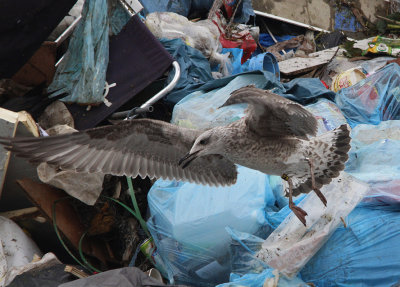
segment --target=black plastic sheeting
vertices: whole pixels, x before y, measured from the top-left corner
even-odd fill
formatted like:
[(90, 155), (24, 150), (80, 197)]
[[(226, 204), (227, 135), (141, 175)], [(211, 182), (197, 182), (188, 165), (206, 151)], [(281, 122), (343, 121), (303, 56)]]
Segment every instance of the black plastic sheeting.
[(340, 31), (334, 31), (334, 32), (323, 34), (316, 38), (315, 40), (317, 47), (317, 51), (319, 51), (339, 46), (341, 44), (346, 40), (346, 36)]
[(165, 71), (171, 66), (173, 59), (161, 44), (141, 21), (138, 15), (134, 15), (128, 22), (119, 34), (110, 38), (109, 57), (106, 79), (109, 84), (116, 83), (115, 87), (111, 88), (106, 98), (112, 104), (109, 108), (103, 103), (96, 107), (92, 107), (90, 111), (86, 111), (86, 106), (82, 106), (74, 104), (67, 106), (75, 120), (75, 128), (79, 130), (93, 128), (154, 81), (162, 76)]
[(0, 78), (11, 78), (30, 58), (56, 27), (76, 2), (78, 0), (1, 0), (0, 5)]
[(46, 267), (32, 270), (26, 272), (20, 275), (16, 276), (12, 282), (7, 286), (10, 287), (58, 287), (61, 283), (65, 283), (74, 280), (76, 277), (64, 271), (66, 265), (62, 264), (57, 264), (55, 265)]

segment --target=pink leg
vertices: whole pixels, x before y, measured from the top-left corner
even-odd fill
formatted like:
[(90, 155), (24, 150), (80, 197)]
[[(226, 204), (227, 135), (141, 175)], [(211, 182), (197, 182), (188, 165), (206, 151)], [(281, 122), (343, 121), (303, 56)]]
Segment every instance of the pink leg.
[(322, 193), (318, 188), (317, 189), (315, 184), (314, 169), (314, 165), (311, 159), (307, 159), (308, 162), (310, 167), (311, 178), (312, 184), (312, 188), (323, 203), (326, 207), (327, 205), (327, 201), (325, 197)]
[(289, 186), (289, 207), (300, 221), (302, 222), (305, 227), (306, 225), (306, 221), (305, 216), (307, 216), (307, 212), (305, 211), (301, 208), (295, 205), (292, 198), (293, 188), (293, 184), (291, 179), (286, 175), (285, 175), (281, 177), (286, 180), (288, 182)]

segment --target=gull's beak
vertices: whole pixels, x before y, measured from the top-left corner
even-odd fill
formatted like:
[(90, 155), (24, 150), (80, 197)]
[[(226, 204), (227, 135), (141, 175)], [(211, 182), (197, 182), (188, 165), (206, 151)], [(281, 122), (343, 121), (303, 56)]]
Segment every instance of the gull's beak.
[(186, 168), (191, 162), (197, 158), (197, 154), (201, 151), (199, 150), (193, 153), (187, 153), (184, 157), (179, 160), (178, 164), (181, 165), (182, 169)]

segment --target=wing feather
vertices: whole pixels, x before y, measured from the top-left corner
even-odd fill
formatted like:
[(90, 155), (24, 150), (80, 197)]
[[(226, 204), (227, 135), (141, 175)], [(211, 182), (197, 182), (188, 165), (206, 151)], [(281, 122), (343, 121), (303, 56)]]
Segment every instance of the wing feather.
[(299, 104), (266, 90), (259, 89), (254, 86), (246, 86), (233, 92), (230, 97), (221, 107), (241, 103), (247, 103), (249, 106), (247, 110), (247, 116), (246, 121), (250, 130), (261, 136), (270, 136), (279, 137), (294, 136), (302, 138), (307, 138), (307, 136), (315, 136), (317, 132), (317, 121), (313, 115)]
[(0, 143), (5, 145), (7, 149), (34, 162), (48, 162), (66, 168), (81, 171), (100, 172), (117, 175), (165, 178), (194, 182), (211, 185), (227, 185), (235, 183), (237, 174), (236, 166), (225, 158), (215, 155), (200, 157), (184, 170), (178, 164), (179, 160), (189, 151), (195, 140), (201, 133), (201, 131), (179, 127), (165, 122), (148, 119), (138, 119), (140, 120), (125, 121), (113, 126), (107, 126), (70, 134), (37, 138), (0, 138)]

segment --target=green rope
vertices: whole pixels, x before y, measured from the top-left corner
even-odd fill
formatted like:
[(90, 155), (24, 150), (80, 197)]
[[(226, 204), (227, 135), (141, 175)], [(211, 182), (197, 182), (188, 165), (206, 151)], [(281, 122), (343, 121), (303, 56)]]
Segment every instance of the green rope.
[[(81, 266), (92, 270), (96, 272), (101, 272), (101, 271), (92, 266), (85, 258), (82, 249), (82, 242), (87, 233), (87, 231), (82, 235), (80, 239), (78, 248), (80, 256), (83, 262), (83, 263), (77, 258), (73, 254), (67, 246), (63, 240), (59, 232), (56, 221), (56, 204), (61, 201), (68, 199), (71, 199), (71, 197), (64, 197), (53, 202), (52, 208), (53, 226), (56, 234), (60, 242), (69, 255)], [(113, 201), (125, 208), (129, 212), (137, 219), (148, 237), (152, 237), (148, 229), (147, 225), (140, 212), (133, 187), (132, 180), (130, 177), (127, 177), (128, 186), (129, 188), (129, 192), (132, 202), (135, 211), (125, 204), (113, 198), (105, 196), (101, 196)]]
[(139, 221), (139, 222), (146, 233), (148, 237), (152, 237), (151, 236), (146, 223), (144, 219), (142, 218), (139, 207), (138, 206), (135, 194), (133, 187), (132, 181), (131, 177), (127, 177), (128, 187), (129, 187), (129, 191), (134, 209), (137, 216), (136, 217)]
[(79, 245), (78, 248), (80, 256), (82, 260), (88, 268), (95, 272), (99, 273), (103, 272), (102, 271), (96, 268), (89, 263), (84, 256), (82, 249), (82, 245), (83, 239), (86, 235), (88, 231), (87, 231), (83, 233), (79, 241)]
[(105, 198), (106, 198), (115, 202), (123, 207), (129, 212), (137, 219), (144, 230), (149, 237), (151, 237), (151, 236), (148, 230), (146, 223), (141, 216), (139, 212), (139, 215), (128, 206), (125, 204), (113, 198), (106, 196), (101, 196)]
[(69, 255), (81, 266), (85, 268), (88, 268), (82, 262), (77, 259), (69, 249), (63, 240), (59, 232), (56, 221), (56, 204), (64, 200), (72, 198), (70, 197), (65, 197), (54, 201), (52, 207), (53, 226), (56, 234), (60, 242)]

